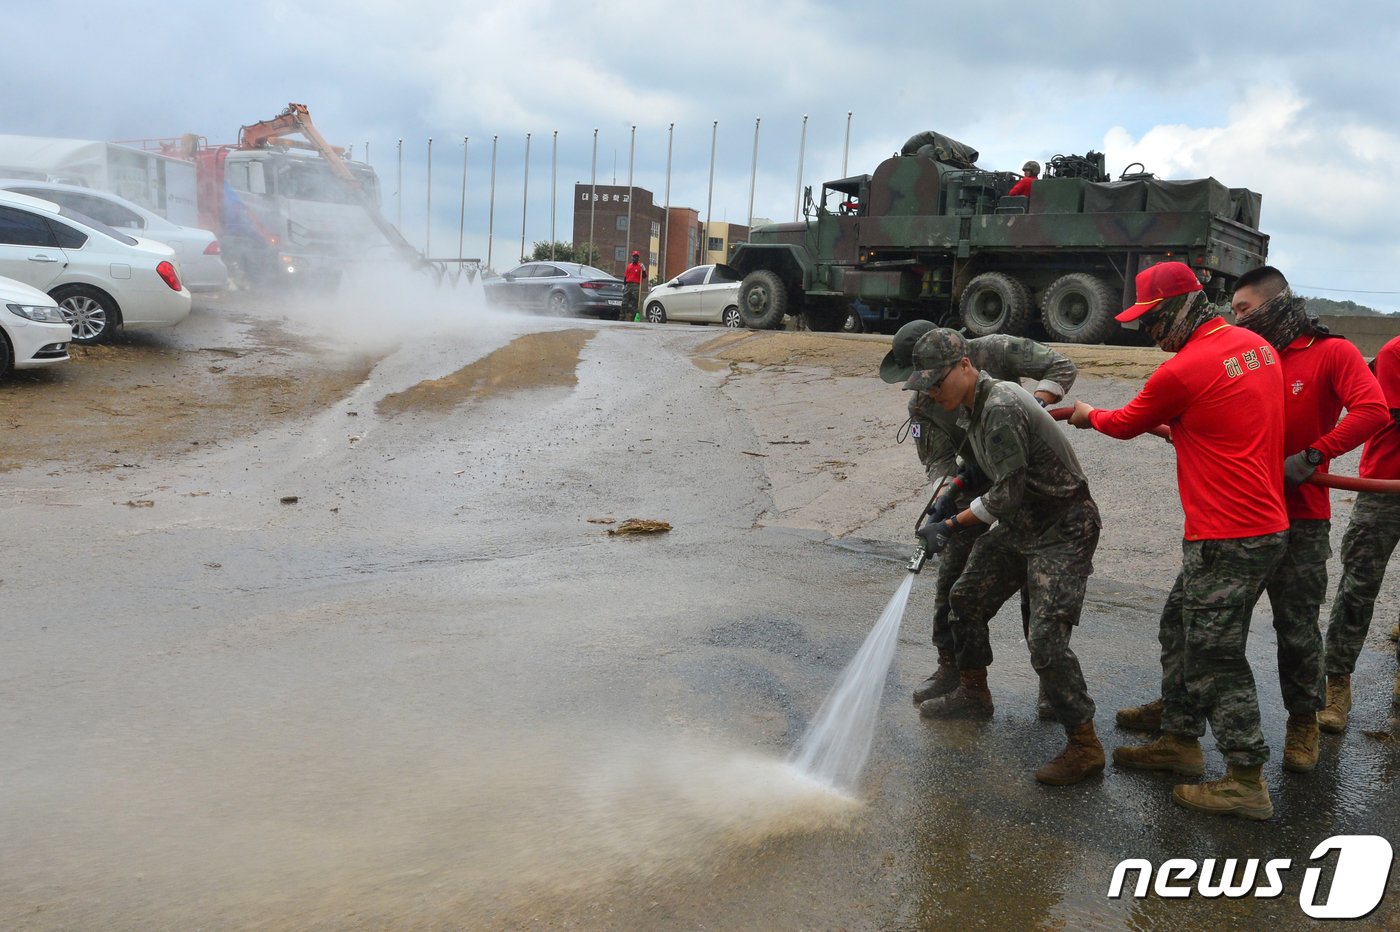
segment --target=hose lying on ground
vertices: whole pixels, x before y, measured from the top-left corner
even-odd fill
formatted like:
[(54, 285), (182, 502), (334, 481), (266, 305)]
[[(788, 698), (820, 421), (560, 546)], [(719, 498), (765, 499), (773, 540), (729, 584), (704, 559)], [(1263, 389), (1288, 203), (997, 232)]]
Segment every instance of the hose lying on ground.
[[(1400, 494), (1400, 480), (1375, 479), (1346, 476), (1319, 472), (1314, 472), (1306, 481), (1311, 484), (1342, 490), (1360, 492), (1374, 492)], [(1047, 412), (1056, 420), (1067, 421), (1074, 410), (1073, 406), (1052, 409)], [(1165, 425), (1159, 425), (1147, 432), (1171, 442), (1170, 428)]]

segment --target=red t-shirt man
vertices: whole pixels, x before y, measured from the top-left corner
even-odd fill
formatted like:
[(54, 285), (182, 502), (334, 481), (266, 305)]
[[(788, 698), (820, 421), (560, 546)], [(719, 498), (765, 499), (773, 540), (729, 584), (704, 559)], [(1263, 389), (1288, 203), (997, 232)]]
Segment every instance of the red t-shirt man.
[[(1364, 478), (1389, 479), (1400, 479), (1400, 424), (1391, 419), (1366, 442), (1360, 462), (1359, 475)], [(1396, 337), (1385, 344), (1376, 356), (1375, 371), (1387, 408), (1392, 411), (1400, 409), (1400, 337)]]
[(1284, 406), (1282, 369), (1272, 346), (1256, 335), (1216, 317), (1201, 323), (1178, 353), (1160, 366), (1129, 405), (1116, 410), (1093, 409), (1088, 420), (1097, 431), (1119, 439), (1134, 438), (1160, 424), (1169, 424), (1177, 461), (1177, 482), (1185, 519), (1185, 540), (1193, 541), (1252, 537), (1287, 530), (1288, 520), (1283, 495)]
[[(1395, 432), (1381, 388), (1354, 344), (1343, 338), (1305, 334), (1292, 341), (1281, 353), (1284, 381), (1284, 454), (1291, 455), (1310, 448), (1322, 455), (1317, 471), (1327, 473), (1330, 460), (1352, 450), (1384, 428)], [(1331, 519), (1329, 489), (1315, 483), (1286, 486), (1285, 498), (1289, 519)], [(1395, 447), (1400, 467), (1400, 443)]]
[(628, 284), (639, 284), (644, 280), (645, 274), (645, 267), (641, 265), (639, 258), (639, 254), (634, 252), (630, 263), (626, 266), (624, 274), (624, 282)]

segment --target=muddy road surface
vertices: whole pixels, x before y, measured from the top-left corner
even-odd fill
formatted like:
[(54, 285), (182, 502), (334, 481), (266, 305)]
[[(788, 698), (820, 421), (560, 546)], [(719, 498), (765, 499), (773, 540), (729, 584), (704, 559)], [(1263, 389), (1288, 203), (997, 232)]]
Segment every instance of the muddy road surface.
[[(396, 312), (402, 338), (382, 339), (372, 315), (330, 301), (316, 312), (234, 296), (203, 303), (183, 327), (80, 355), (70, 366), (0, 385), (0, 514), (9, 547), (0, 569), (0, 927), (24, 929), (588, 928), (627, 929), (1217, 928), (1303, 925), (1300, 890), (1313, 848), (1334, 834), (1400, 835), (1390, 642), (1396, 587), (1388, 585), (1358, 671), (1352, 728), (1323, 742), (1322, 764), (1309, 776), (1280, 770), (1283, 724), (1267, 605), (1257, 611), (1251, 648), (1264, 714), (1276, 815), (1264, 825), (1212, 820), (1171, 806), (1171, 777), (1114, 771), (1070, 788), (1042, 788), (1030, 774), (1064, 743), (1060, 728), (1036, 720), (1036, 688), (1013, 603), (994, 624), (996, 718), (983, 725), (921, 722), (908, 694), (931, 670), (932, 571), (917, 579), (880, 712), (870, 764), (854, 798), (830, 792), (782, 763), (904, 576), (912, 523), (927, 494), (911, 443), (897, 444), (904, 394), (873, 376), (889, 340), (493, 316), (466, 298), (431, 298)], [(1180, 524), (1169, 446), (1074, 435), (1106, 521), (1083, 623), (1075, 638), (1107, 748), (1140, 739), (1112, 726), (1113, 710), (1157, 694), (1157, 612), (1178, 565)], [(1114, 866), (1126, 858), (1291, 858), (1278, 898), (1107, 898)], [(1154, 362), (1144, 350), (1076, 350), (1085, 374), (1075, 393), (1099, 405), (1125, 401)], [(628, 517), (669, 522), (668, 534), (608, 535)], [(1395, 877), (1371, 922), (1400, 925)], [(1345, 528), (1348, 499), (1337, 494), (1334, 538)], [(1208, 737), (1207, 772), (1224, 768)]]

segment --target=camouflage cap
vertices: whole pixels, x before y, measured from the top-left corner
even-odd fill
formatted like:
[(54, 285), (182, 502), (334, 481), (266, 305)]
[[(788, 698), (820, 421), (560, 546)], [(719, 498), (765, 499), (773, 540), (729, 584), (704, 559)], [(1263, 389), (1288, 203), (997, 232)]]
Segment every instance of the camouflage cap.
[(967, 356), (967, 341), (958, 331), (939, 327), (930, 331), (921, 337), (915, 345), (913, 353), (914, 371), (904, 386), (905, 390), (926, 391), (938, 384), (959, 361)]
[(904, 325), (894, 334), (891, 351), (881, 360), (879, 371), (881, 379), (891, 385), (906, 381), (914, 371), (913, 353), (915, 345), (921, 337), (936, 327), (932, 322), (925, 320), (915, 320)]

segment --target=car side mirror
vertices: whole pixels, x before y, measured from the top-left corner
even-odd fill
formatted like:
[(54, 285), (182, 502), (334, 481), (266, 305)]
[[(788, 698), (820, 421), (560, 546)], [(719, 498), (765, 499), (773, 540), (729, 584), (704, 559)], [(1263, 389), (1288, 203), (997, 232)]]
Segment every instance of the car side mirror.
[(507, 272), (508, 273), (502, 273), (502, 279), (509, 282), (514, 280), (515, 276), (511, 273)]
[(680, 285), (679, 280), (672, 280), (667, 283), (667, 287), (679, 287)]

